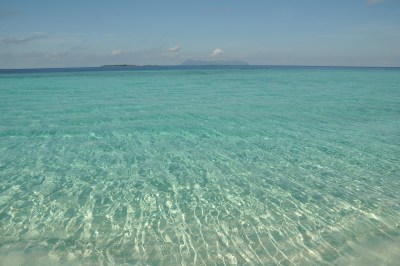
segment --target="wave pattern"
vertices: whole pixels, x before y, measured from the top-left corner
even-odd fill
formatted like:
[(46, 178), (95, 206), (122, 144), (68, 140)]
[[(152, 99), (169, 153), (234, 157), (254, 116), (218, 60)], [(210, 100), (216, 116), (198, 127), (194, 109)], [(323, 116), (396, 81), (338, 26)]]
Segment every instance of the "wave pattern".
[(9, 74), (1, 76), (0, 111), (0, 264), (9, 265), (77, 265), (291, 265), (338, 265), (373, 263), (394, 265), (400, 253), (400, 194), (399, 171), (400, 93), (396, 87), (400, 80), (397, 70), (272, 68), (165, 70), (137, 71)]

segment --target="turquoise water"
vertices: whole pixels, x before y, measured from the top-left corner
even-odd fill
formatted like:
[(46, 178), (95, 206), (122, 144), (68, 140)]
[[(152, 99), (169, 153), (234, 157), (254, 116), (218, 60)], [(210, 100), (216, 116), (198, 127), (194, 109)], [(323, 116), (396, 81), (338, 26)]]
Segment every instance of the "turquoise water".
[(0, 75), (0, 265), (289, 265), (395, 265), (400, 259), (400, 69), (269, 67), (193, 68), (156, 67), (147, 69), (87, 69), (16, 71), (3, 71)]

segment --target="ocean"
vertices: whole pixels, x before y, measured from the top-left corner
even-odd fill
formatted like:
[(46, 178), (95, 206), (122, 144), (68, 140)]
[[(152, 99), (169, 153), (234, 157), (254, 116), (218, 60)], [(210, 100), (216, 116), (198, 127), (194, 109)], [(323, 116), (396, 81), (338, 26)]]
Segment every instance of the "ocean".
[(400, 68), (290, 67), (267, 66), (169, 67), (145, 67), (0, 70), (0, 265), (319, 265), (396, 265), (400, 258)]

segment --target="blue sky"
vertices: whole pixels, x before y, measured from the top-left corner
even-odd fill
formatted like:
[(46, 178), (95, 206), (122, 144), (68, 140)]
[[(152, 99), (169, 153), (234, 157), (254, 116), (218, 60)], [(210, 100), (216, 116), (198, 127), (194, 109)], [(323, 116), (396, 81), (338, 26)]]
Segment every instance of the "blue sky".
[(71, 0), (67, 1), (47, 0), (34, 1), (30, 0), (0, 0), (0, 68), (96, 66), (106, 64), (151, 64), (170, 65), (179, 64), (188, 58), (205, 60), (226, 59), (244, 60), (251, 64), (287, 65), (400, 66), (400, 0), (201, 0), (160, 1), (150, 0), (143, 1), (125, 0)]

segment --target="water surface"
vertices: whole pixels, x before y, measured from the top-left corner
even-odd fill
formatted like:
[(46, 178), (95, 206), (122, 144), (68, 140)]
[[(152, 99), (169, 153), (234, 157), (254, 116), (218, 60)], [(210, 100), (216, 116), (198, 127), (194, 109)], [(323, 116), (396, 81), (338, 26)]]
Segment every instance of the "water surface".
[(393, 265), (400, 260), (400, 69), (359, 68), (245, 67), (152, 67), (148, 68), (0, 71), (0, 265), (98, 265), (102, 264), (133, 265), (349, 265)]

